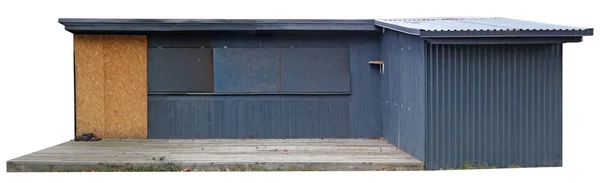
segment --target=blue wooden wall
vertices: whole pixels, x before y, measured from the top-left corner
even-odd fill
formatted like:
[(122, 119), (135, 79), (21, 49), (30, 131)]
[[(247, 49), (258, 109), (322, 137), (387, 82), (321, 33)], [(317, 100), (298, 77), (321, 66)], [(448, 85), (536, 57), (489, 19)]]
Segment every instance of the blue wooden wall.
[[(314, 93), (315, 92), (333, 93), (337, 92), (344, 93), (350, 92), (350, 57), (348, 48), (285, 48), (281, 50), (281, 68), (282, 72), (281, 81), (282, 92)], [(368, 65), (364, 65), (361, 67), (368, 67)]]
[(213, 80), (213, 53), (212, 49), (202, 48), (148, 48), (148, 91), (167, 92), (176, 92), (180, 91), (191, 92), (212, 92), (214, 87)]
[(425, 75), (424, 40), (418, 37), (400, 33), (393, 31), (387, 31), (382, 35), (381, 48), (381, 56), (384, 61), (385, 72), (382, 75), (381, 87), (382, 97), (382, 121), (383, 137), (393, 144), (421, 160), (425, 160)]
[(418, 37), (387, 30), (382, 37), (381, 57), (385, 62), (385, 72), (382, 76), (382, 132), (384, 138), (417, 158), (425, 162), (427, 169), (455, 168), (465, 163), (478, 164), (500, 167), (515, 165), (527, 167), (534, 166), (562, 166), (562, 44), (488, 44), (470, 45), (430, 44)]
[(279, 49), (273, 48), (214, 48), (214, 55), (215, 92), (234, 93), (254, 93), (261, 92), (274, 93), (280, 91), (281, 78)]
[[(350, 79), (349, 86), (341, 84), (334, 87), (333, 93), (312, 93), (218, 94), (206, 94), (199, 96), (174, 95), (166, 93), (155, 93), (150, 87), (148, 137), (153, 138), (370, 138), (382, 136), (388, 141), (426, 163), (426, 169), (455, 168), (466, 162), (479, 163), (502, 167), (511, 165), (528, 166), (562, 166), (562, 44), (469, 45), (430, 44), (418, 37), (387, 30), (384, 34), (347, 32), (331, 33), (265, 33), (165, 34), (149, 35), (149, 49), (174, 48), (224, 49), (241, 48), (285, 50), (285, 49), (330, 50), (348, 52)], [(385, 64), (383, 74), (378, 66), (368, 65), (370, 60), (383, 60)], [(215, 81), (226, 79), (230, 75), (216, 71)], [(301, 88), (320, 90), (308, 85)], [(297, 78), (307, 77), (301, 71)], [(247, 81), (248, 86), (254, 86), (251, 81)], [(224, 88), (234, 88), (239, 86), (233, 85)], [(248, 77), (238, 77), (242, 80)]]
[[(319, 33), (314, 32), (272, 33), (237, 32), (233, 33), (167, 34), (148, 34), (149, 48), (194, 48), (213, 49), (252, 48), (260, 49), (271, 48), (289, 49), (294, 48), (307, 48), (340, 49), (348, 51), (350, 81), (349, 85), (337, 85), (334, 91), (349, 90), (351, 91), (325, 94), (267, 94), (263, 95), (209, 94), (198, 96), (186, 96), (164, 93), (154, 93), (151, 89), (149, 95), (148, 138), (309, 138), (316, 137), (345, 138), (349, 137), (360, 138), (373, 138), (381, 136), (380, 89), (380, 78), (379, 69), (368, 64), (372, 60), (379, 60), (379, 34), (371, 32), (341, 32)], [(215, 89), (218, 93), (220, 86), (217, 82), (230, 76), (218, 73), (226, 69), (220, 69), (215, 64)], [(161, 67), (149, 65), (149, 70), (153, 67)]]
[(349, 130), (350, 123), (349, 100), (349, 96), (317, 96), (287, 95), (283, 96), (263, 95), (259, 96), (253, 95), (239, 96), (149, 96), (149, 117), (151, 121), (148, 125), (150, 138), (346, 138), (350, 137)]

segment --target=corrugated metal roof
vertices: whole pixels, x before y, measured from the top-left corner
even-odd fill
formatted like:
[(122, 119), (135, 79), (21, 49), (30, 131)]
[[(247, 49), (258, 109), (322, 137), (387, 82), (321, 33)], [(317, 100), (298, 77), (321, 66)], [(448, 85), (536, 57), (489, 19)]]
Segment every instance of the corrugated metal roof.
[(593, 28), (588, 28), (550, 24), (530, 21), (496, 17), (471, 17), (467, 18), (421, 18), (399, 19), (379, 19), (375, 20), (375, 25), (409, 34), (416, 35), (423, 37), (499, 37), (497, 36), (508, 37), (552, 36), (584, 36), (593, 34)]

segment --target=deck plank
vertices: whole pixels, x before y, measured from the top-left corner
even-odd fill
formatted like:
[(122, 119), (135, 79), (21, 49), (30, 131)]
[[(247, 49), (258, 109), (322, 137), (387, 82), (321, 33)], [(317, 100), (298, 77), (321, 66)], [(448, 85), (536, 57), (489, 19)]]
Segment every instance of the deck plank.
[[(140, 166), (173, 163), (183, 166), (205, 169), (223, 168), (243, 164), (257, 164), (269, 169), (292, 168), (303, 168), (327, 170), (371, 170), (380, 169), (386, 166), (396, 166), (419, 170), (423, 169), (423, 163), (400, 149), (384, 141), (375, 139), (161, 139), (139, 140), (125, 140), (107, 139), (102, 141), (92, 142), (81, 142), (69, 141), (20, 157), (7, 161), (7, 171), (46, 171), (58, 169), (69, 170), (82, 170), (108, 165), (126, 165)], [(157, 160), (162, 156), (164, 160)]]

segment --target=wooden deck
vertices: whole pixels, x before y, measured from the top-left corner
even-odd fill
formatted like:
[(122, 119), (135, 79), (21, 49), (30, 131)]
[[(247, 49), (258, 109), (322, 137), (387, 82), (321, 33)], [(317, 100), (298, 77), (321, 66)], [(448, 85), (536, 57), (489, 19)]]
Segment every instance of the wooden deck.
[(388, 168), (412, 170), (423, 170), (423, 163), (407, 153), (384, 141), (371, 139), (232, 139), (156, 140), (115, 140), (110, 139), (94, 142), (80, 142), (70, 141), (7, 161), (7, 171), (46, 171), (69, 170), (87, 170), (109, 165), (121, 165), (142, 166), (173, 163), (181, 167), (187, 167), (199, 170), (212, 170), (229, 168), (233, 166), (246, 165), (259, 166), (265, 170), (379, 170)]

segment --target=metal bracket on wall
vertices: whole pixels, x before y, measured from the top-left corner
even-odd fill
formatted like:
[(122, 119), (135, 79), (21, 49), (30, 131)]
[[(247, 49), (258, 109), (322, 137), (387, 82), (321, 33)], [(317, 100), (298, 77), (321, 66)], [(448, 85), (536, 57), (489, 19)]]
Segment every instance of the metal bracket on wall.
[(381, 73), (383, 74), (385, 69), (384, 65), (384, 61), (369, 61), (369, 64), (374, 65), (379, 65), (380, 69), (380, 73)]

